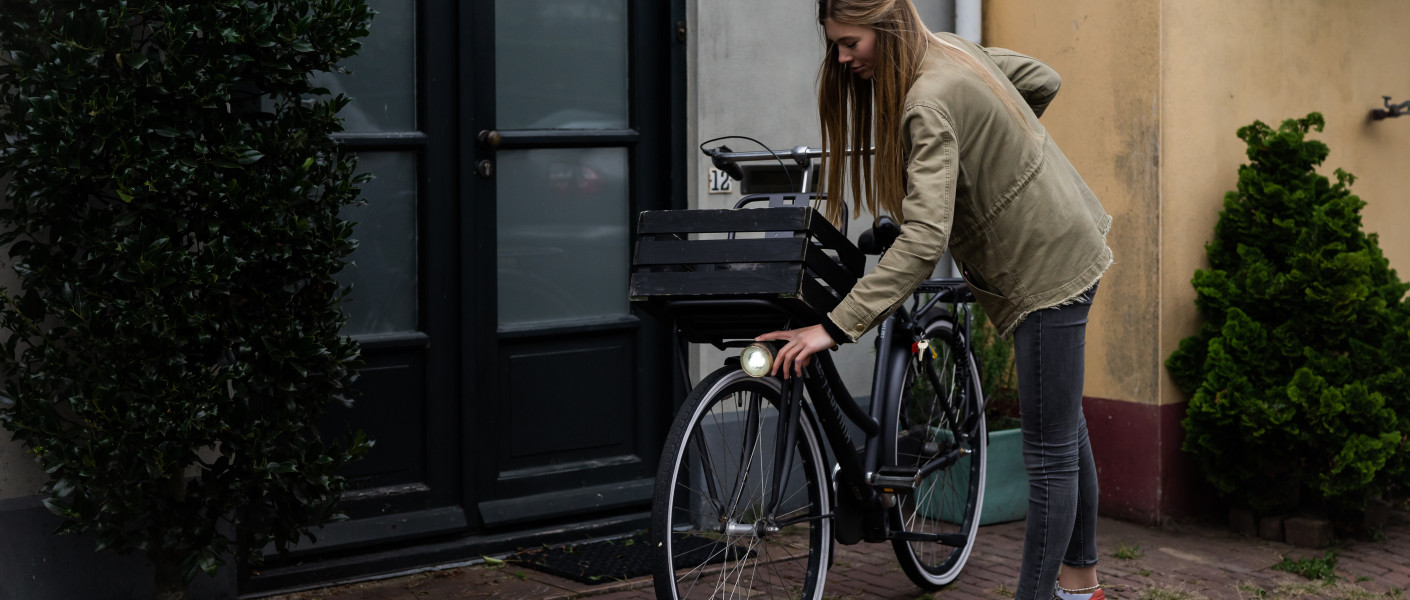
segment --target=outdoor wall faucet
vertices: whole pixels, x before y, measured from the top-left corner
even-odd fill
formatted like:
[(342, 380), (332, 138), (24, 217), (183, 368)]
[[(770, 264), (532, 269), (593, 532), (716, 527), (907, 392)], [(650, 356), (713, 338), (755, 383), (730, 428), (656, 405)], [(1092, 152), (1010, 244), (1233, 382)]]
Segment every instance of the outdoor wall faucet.
[(1391, 96), (1383, 96), (1385, 106), (1384, 110), (1379, 108), (1371, 111), (1371, 118), (1374, 120), (1382, 120), (1386, 118), (1398, 117), (1410, 111), (1410, 101), (1403, 102), (1399, 104), (1391, 104)]

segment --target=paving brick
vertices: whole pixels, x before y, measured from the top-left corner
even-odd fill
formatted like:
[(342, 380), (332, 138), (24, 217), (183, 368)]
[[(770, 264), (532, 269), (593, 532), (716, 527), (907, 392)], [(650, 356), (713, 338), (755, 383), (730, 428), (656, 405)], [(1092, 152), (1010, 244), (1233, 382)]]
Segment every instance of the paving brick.
[[(1354, 557), (1359, 562), (1370, 565), (1373, 565), (1384, 569), (1388, 572), (1410, 572), (1410, 570), (1399, 562), (1396, 557), (1387, 554), (1373, 553), (1369, 553)], [(1345, 556), (1339, 556), (1339, 561), (1348, 560), (1352, 560), (1353, 557)]]
[[(1272, 591), (1285, 586), (1306, 586), (1307, 579), (1270, 568), (1284, 556), (1321, 556), (1318, 552), (1232, 533), (1224, 523), (1174, 523), (1160, 529), (1107, 519), (1099, 521), (1101, 561), (1098, 570), (1112, 600), (1139, 598), (1145, 589), (1160, 588), (1198, 594), (1210, 600), (1251, 600), (1250, 588)], [(382, 600), (414, 597), (483, 600), (535, 600), (588, 597), (603, 600), (647, 600), (655, 597), (648, 578), (590, 587), (528, 570), (477, 566), (334, 587), (276, 597), (269, 600)], [(824, 595), (831, 600), (914, 600), (927, 596), (903, 575), (889, 544), (862, 544), (836, 547), (835, 565)], [(1005, 600), (1011, 598), (1017, 581), (1022, 544), (1022, 522), (982, 527), (967, 569), (955, 583), (932, 596), (938, 600)], [(1346, 541), (1340, 548), (1338, 572), (1371, 593), (1385, 593), (1394, 588), (1410, 591), (1410, 514), (1398, 510), (1390, 515), (1382, 542)], [(1110, 557), (1120, 543), (1140, 548), (1142, 557), (1130, 561)], [(1302, 595), (1298, 600), (1343, 597), (1330, 592)]]
[(1383, 576), (1380, 580), (1385, 582), (1389, 585), (1405, 590), (1410, 590), (1410, 575), (1395, 573), (1391, 573)]

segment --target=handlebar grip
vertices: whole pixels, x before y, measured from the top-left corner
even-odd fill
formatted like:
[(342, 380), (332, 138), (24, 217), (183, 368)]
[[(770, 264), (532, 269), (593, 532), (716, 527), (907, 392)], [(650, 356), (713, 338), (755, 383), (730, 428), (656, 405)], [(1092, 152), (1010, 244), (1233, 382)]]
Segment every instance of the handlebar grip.
[(864, 254), (879, 255), (892, 245), (900, 234), (900, 227), (890, 217), (882, 216), (878, 220), (876, 225), (863, 232), (858, 239), (858, 247)]
[(719, 154), (733, 152), (728, 146), (723, 145), (716, 148), (705, 150), (705, 153), (711, 157), (712, 164), (714, 167), (723, 171), (730, 177), (736, 181), (742, 181), (743, 175), (742, 169), (736, 162), (726, 159)]

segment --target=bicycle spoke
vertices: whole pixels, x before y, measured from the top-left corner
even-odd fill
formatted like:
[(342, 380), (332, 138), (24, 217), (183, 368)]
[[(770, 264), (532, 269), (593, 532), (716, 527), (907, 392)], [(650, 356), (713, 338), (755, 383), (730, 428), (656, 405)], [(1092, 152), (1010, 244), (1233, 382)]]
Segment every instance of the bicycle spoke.
[(782, 419), (777, 381), (746, 379), (732, 372), (726, 376), (715, 374), (698, 385), (682, 410), (684, 420), (673, 428), (662, 463), (676, 469), (669, 486), (673, 493), (656, 497), (671, 500), (671, 507), (653, 506), (653, 536), (658, 529), (671, 540), (670, 551), (658, 560), (655, 576), (658, 598), (785, 598), (814, 597), (825, 575), (830, 523), (825, 507), (827, 478), (821, 446), (810, 416), (801, 410), (797, 438), (789, 444), (780, 443)]
[(908, 535), (895, 538), (893, 545), (907, 575), (921, 587), (932, 591), (953, 582), (967, 559), (977, 525), (975, 513), (983, 495), (984, 425), (982, 414), (975, 416), (975, 399), (970, 392), (976, 384), (971, 363), (960, 338), (955, 335), (955, 322), (941, 319), (926, 325), (930, 351), (910, 363), (898, 400), (898, 429), (895, 447), (897, 464), (922, 467), (960, 447), (970, 452), (957, 461), (935, 471), (892, 509), (893, 526)]

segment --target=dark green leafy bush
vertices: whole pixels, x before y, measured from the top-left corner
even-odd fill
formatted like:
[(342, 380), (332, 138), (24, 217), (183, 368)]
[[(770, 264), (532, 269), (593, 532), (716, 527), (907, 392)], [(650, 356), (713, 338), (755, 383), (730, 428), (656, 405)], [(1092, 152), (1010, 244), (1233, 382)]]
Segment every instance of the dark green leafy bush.
[(977, 303), (973, 305), (972, 350), (980, 371), (981, 383), (986, 405), (987, 426), (990, 431), (1018, 427), (1019, 407), (1014, 350), (1012, 340), (999, 335), (996, 329), (986, 316), (982, 308)]
[[(971, 348), (980, 376), (980, 384), (985, 402), (986, 423), (989, 431), (1019, 428), (1019, 409), (1012, 341), (1000, 336), (979, 305), (974, 303), (971, 307)], [(942, 387), (947, 389), (953, 382), (954, 372), (950, 369), (952, 358), (947, 349), (943, 354), (936, 353), (936, 372)], [(923, 377), (911, 382), (911, 393), (921, 396), (932, 394), (930, 381)], [(916, 416), (917, 421), (928, 417)]]
[(61, 531), (94, 533), (100, 547), (144, 552), (157, 568), (159, 592), (170, 596), (233, 554), (256, 562), (269, 542), (283, 550), (313, 526), (331, 520), (345, 482), (335, 472), (369, 446), (360, 436), (339, 444), (320, 440), (314, 422), (335, 399), (345, 402), (359, 361), (356, 344), (340, 334), (344, 289), (333, 279), (354, 247), (351, 225), (338, 212), (358, 198), (355, 155), (343, 152), (329, 137), (342, 128), (335, 115), (348, 100), (311, 87), (308, 76), (356, 53), (371, 19), (363, 0), (190, 1), (0, 0), (0, 176), (9, 178), (0, 212), (0, 236), (21, 284), (0, 294), (0, 324), (5, 328), (0, 423), (35, 455), (49, 476), (46, 505), (64, 519)]
[(1349, 191), (1355, 177), (1337, 168), (1335, 183), (1313, 171), (1330, 153), (1326, 144), (1305, 138), (1309, 130), (1322, 130), (1323, 116), (1313, 113), (1302, 119), (1284, 121), (1276, 131), (1260, 121), (1238, 130), (1251, 163), (1240, 167), (1237, 189), (1227, 194), (1213, 241), (1206, 246), (1211, 268), (1196, 271), (1197, 304), (1206, 319), (1198, 335), (1183, 340), (1166, 364), (1180, 387), (1193, 395), (1184, 424), (1187, 434), (1185, 446), (1217, 489), (1234, 502), (1261, 511), (1289, 510), (1300, 504), (1322, 504), (1335, 512), (1360, 511), (1369, 497), (1399, 492), (1410, 479), (1410, 385), (1405, 368), (1410, 362), (1410, 305), (1403, 301), (1407, 290), (1380, 250), (1376, 235), (1363, 232), (1359, 210), (1366, 204)]

